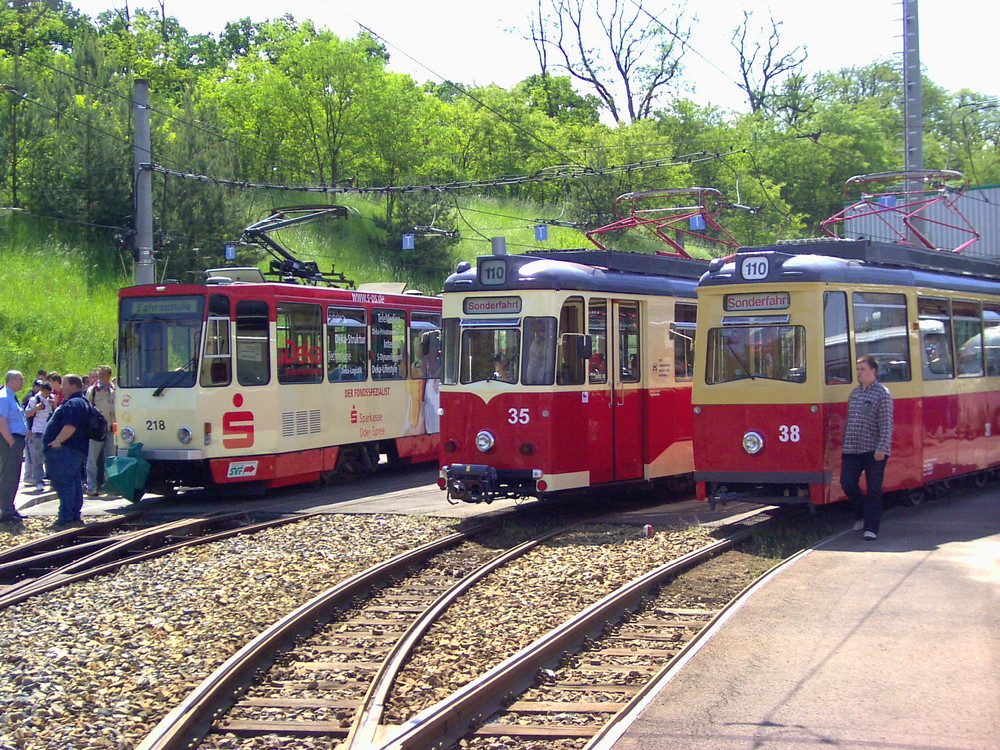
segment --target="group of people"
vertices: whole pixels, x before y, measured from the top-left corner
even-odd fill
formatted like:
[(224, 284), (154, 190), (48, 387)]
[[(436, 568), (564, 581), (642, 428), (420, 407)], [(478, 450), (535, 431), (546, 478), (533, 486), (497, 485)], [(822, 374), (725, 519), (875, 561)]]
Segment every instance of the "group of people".
[[(59, 498), (59, 514), (53, 527), (60, 528), (80, 523), (84, 492), (91, 496), (99, 496), (104, 482), (104, 458), (114, 454), (114, 437), (110, 427), (115, 421), (115, 387), (111, 365), (101, 365), (85, 376), (40, 370), (22, 402), (18, 396), (25, 383), (23, 374), (16, 370), (7, 371), (0, 397), (0, 524), (20, 523), (22, 519), (15, 506), (16, 492), (23, 473), (24, 484), (44, 492), (46, 477)], [(90, 408), (87, 402), (102, 413), (109, 427), (105, 440), (89, 440), (86, 429)]]
[[(18, 523), (22, 520), (15, 507), (15, 498), (22, 471), (22, 463), (26, 458), (25, 483), (43, 491), (45, 472), (61, 503), (55, 527), (80, 523), (85, 479), (87, 495), (98, 496), (103, 482), (104, 457), (113, 455), (114, 443), (111, 429), (103, 442), (87, 439), (88, 401), (103, 414), (109, 426), (114, 424), (115, 392), (111, 366), (104, 365), (91, 371), (88, 376), (40, 372), (23, 402), (17, 398), (25, 383), (21, 371), (7, 371), (0, 399), (0, 524)], [(877, 539), (882, 511), (882, 482), (891, 447), (893, 428), (893, 399), (887, 388), (877, 381), (878, 363), (872, 356), (858, 358), (856, 370), (859, 385), (850, 393), (842, 450), (841, 485), (856, 510), (856, 528), (868, 540)], [(536, 333), (540, 348), (546, 330), (541, 326)], [(859, 487), (862, 473), (866, 481), (865, 492)]]

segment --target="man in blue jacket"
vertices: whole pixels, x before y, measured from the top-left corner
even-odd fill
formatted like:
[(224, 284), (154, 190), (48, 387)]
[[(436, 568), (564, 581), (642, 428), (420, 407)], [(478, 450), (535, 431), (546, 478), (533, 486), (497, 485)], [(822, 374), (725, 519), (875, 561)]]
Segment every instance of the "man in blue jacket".
[(83, 504), (83, 467), (88, 455), (89, 441), (86, 433), (89, 405), (84, 396), (83, 380), (79, 375), (69, 374), (63, 377), (63, 402), (58, 406), (46, 425), (42, 440), (45, 459), (52, 487), (57, 493), (60, 501), (58, 517), (52, 528), (61, 528), (81, 523), (81, 511)]

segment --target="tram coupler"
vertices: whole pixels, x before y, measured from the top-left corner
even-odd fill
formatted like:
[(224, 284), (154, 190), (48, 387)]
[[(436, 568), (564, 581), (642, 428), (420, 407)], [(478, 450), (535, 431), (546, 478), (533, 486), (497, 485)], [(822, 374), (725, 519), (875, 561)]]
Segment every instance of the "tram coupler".
[(470, 503), (492, 503), (496, 495), (497, 489), (497, 482), (496, 469), (487, 465), (453, 464), (443, 467), (443, 472), (446, 478), (448, 494), (448, 498)]
[(727, 486), (723, 485), (716, 488), (708, 499), (710, 509), (714, 510), (717, 505), (725, 505), (732, 501), (738, 501), (742, 495), (740, 492), (727, 490)]

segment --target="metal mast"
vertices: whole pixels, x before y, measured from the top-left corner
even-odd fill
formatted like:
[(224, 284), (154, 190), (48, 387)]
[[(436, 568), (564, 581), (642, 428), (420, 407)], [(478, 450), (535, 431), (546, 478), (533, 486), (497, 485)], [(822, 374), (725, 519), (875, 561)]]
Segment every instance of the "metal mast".
[(134, 83), (133, 107), (134, 127), (134, 166), (135, 238), (137, 259), (134, 270), (134, 280), (137, 285), (154, 283), (154, 277), (152, 203), (151, 141), (149, 107), (149, 81), (137, 78)]
[(905, 131), (904, 136), (905, 160), (904, 168), (908, 171), (924, 169), (922, 135), (922, 119), (923, 115), (922, 92), (919, 46), (918, 13), (918, 0), (902, 0), (904, 33), (903, 40), (904, 104)]

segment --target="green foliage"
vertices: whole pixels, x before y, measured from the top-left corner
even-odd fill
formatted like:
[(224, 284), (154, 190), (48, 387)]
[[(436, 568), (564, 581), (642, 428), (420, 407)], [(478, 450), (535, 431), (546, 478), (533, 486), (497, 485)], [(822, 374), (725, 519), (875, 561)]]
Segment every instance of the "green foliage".
[[(149, 78), (152, 95), (152, 162), (172, 172), (153, 175), (157, 276), (182, 279), (221, 262), (223, 245), (272, 206), (305, 202), (259, 185), (310, 186), (314, 191), (350, 187), (371, 191), (359, 197), (330, 196), (359, 206), (362, 217), (339, 223), (330, 239), (360, 237), (361, 258), (342, 258), (318, 228), (306, 231), (317, 257), (355, 265), (364, 281), (395, 278), (426, 288), (437, 288), (454, 261), (493, 236), (506, 234), (512, 246), (533, 244), (533, 221), (552, 217), (593, 228), (614, 221), (614, 200), (625, 192), (701, 186), (717, 188), (732, 205), (721, 213), (722, 224), (744, 244), (815, 234), (819, 222), (840, 207), (840, 187), (850, 175), (900, 168), (902, 75), (889, 60), (806, 77), (797, 72), (774, 84), (765, 107), (753, 115), (727, 112), (675, 97), (662, 109), (613, 128), (599, 122), (609, 104), (592, 93), (581, 93), (567, 76), (533, 75), (511, 88), (424, 82), (387, 70), (388, 51), (367, 32), (347, 39), (288, 15), (266, 21), (234, 20), (216, 36), (190, 34), (175, 19), (152, 10), (109, 10), (90, 20), (60, 0), (17, 0), (0, 7), (0, 203), (17, 207), (71, 229), (91, 266), (113, 275), (130, 267), (133, 217), (132, 88), (135, 77)], [(951, 94), (925, 80), (926, 164), (961, 169), (977, 183), (1000, 182), (1000, 118), (992, 101), (971, 91)], [(482, 182), (476, 201), (497, 201), (519, 220), (477, 222), (466, 192), (437, 190), (433, 186), (462, 181)], [(414, 225), (459, 232), (459, 238), (418, 232), (415, 250), (402, 251), (400, 236)], [(649, 249), (648, 241), (623, 234), (622, 247)], [(632, 72), (640, 89), (644, 83), (641, 65)], [(570, 232), (576, 245), (586, 244), (581, 232)]]
[(112, 362), (117, 313), (117, 292), (122, 280), (87, 262), (75, 244), (60, 236), (58, 229), (48, 231), (38, 223), (10, 213), (0, 216), (0, 287), (5, 291), (0, 297), (0, 368), (21, 370), (30, 381), (38, 368), (68, 372), (86, 373), (92, 366)]

